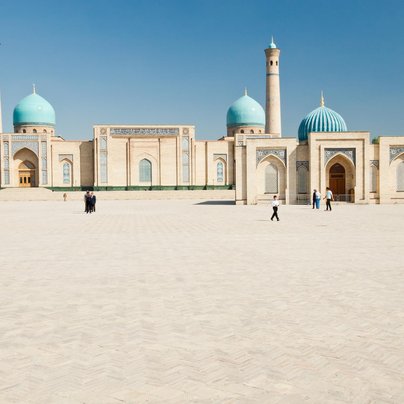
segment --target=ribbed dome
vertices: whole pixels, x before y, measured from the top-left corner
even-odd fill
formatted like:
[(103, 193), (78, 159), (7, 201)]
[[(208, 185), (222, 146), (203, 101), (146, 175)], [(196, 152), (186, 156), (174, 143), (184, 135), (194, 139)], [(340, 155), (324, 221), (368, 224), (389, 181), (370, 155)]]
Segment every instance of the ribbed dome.
[(16, 125), (55, 125), (55, 111), (51, 104), (42, 97), (34, 92), (21, 100), (14, 109), (13, 116), (13, 123), (16, 127)]
[(336, 112), (324, 106), (324, 100), (322, 97), (321, 102), (321, 106), (311, 112), (304, 118), (300, 124), (298, 131), (298, 137), (300, 141), (306, 141), (308, 138), (308, 133), (313, 132), (343, 132), (347, 131), (347, 127), (345, 122), (343, 118)]
[(248, 96), (245, 91), (245, 94), (233, 103), (229, 108), (227, 112), (227, 127), (246, 126), (265, 126), (265, 113), (263, 109), (259, 103), (252, 98)]

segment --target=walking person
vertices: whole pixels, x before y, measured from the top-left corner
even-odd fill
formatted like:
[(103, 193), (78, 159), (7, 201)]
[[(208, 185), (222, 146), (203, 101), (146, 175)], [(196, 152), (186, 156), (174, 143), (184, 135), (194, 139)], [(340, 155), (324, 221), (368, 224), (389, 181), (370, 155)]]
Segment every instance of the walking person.
[(273, 221), (274, 217), (279, 221), (278, 212), (279, 205), (280, 205), (276, 195), (274, 195), (272, 203), (273, 215), (272, 213), (271, 221)]
[(315, 201), (316, 209), (320, 209), (321, 196), (320, 192), (316, 190), (315, 193)]
[(312, 199), (312, 209), (315, 209), (316, 205), (316, 189), (313, 190)]
[(326, 211), (332, 211), (331, 202), (333, 199), (333, 194), (330, 188), (328, 186), (326, 189), (326, 196), (322, 199), (326, 199)]

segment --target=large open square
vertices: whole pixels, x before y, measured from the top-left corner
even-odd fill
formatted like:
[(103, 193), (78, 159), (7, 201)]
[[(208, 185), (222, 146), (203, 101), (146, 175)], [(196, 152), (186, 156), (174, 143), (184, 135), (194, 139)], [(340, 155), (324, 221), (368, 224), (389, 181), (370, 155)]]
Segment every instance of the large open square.
[(280, 206), (280, 222), (269, 222), (270, 208), (264, 205), (236, 206), (224, 201), (98, 201), (97, 214), (85, 215), (82, 201), (56, 202), (1, 202), (0, 381), (0, 403), (354, 403), (404, 403), (404, 207), (399, 205), (339, 205), (330, 213), (304, 206)]

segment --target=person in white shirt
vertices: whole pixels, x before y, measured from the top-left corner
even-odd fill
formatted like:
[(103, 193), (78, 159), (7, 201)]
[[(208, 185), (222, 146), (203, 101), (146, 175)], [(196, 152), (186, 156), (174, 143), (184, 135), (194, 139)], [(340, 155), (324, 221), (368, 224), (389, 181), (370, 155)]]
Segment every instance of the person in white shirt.
[(321, 196), (320, 192), (318, 191), (315, 192), (315, 197), (316, 209), (319, 209), (320, 208)]
[(277, 197), (278, 196), (274, 195), (272, 203), (273, 213), (272, 218), (271, 216), (271, 221), (273, 221), (274, 217), (279, 221), (278, 212), (279, 204), (279, 200), (278, 202)]
[(332, 210), (331, 205), (331, 200), (333, 200), (333, 194), (330, 188), (328, 186), (326, 189), (326, 196), (322, 199), (326, 199), (326, 211), (330, 210), (330, 211)]

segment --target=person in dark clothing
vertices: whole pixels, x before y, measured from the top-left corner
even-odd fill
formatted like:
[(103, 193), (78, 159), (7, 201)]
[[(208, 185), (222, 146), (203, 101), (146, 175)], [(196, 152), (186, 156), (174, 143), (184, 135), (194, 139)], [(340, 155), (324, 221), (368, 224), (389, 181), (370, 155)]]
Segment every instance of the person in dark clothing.
[(314, 189), (312, 196), (312, 209), (315, 209), (316, 203), (316, 189)]
[(96, 197), (93, 193), (92, 191), (91, 194), (90, 199), (91, 207), (91, 211), (94, 212), (96, 211)]
[(84, 196), (85, 208), (85, 213), (89, 213), (90, 211), (90, 193), (91, 192), (87, 191)]
[(277, 197), (278, 196), (274, 195), (272, 203), (273, 213), (272, 218), (271, 216), (271, 221), (273, 221), (274, 217), (279, 221), (278, 213), (279, 204), (279, 200), (278, 202)]

